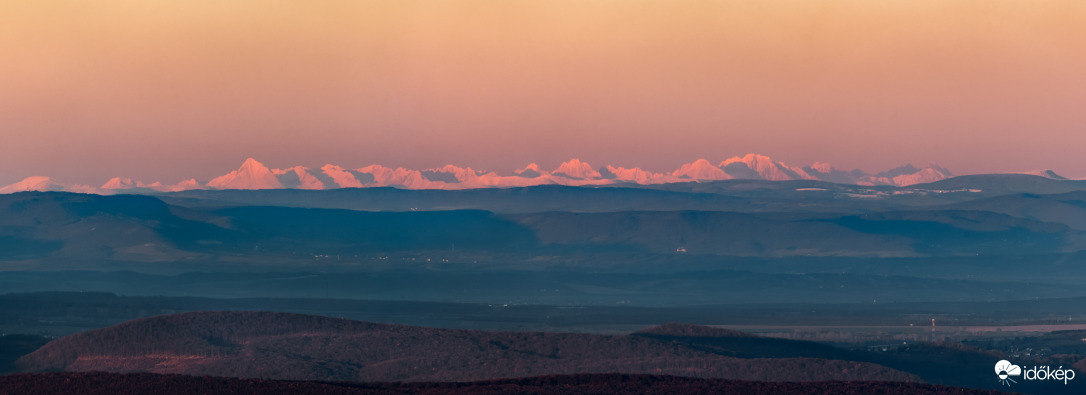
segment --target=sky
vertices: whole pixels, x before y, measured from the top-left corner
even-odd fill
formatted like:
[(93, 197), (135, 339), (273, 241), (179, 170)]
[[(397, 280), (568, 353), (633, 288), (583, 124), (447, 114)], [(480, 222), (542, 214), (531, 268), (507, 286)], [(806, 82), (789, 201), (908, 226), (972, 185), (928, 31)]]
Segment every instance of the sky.
[(826, 161), (840, 168), (877, 172), (904, 164), (939, 164), (958, 174), (1052, 169), (1066, 177), (1086, 177), (1086, 2), (1075, 0), (838, 0), (694, 1), (672, 0), (310, 0), (116, 0), (110, 1), (0, 0), (0, 186), (34, 175), (97, 185), (114, 176), (169, 183), (193, 177), (203, 181), (237, 168), (246, 157), (254, 157), (271, 167), (338, 165), (355, 168), (375, 163), (419, 169), (452, 164), (506, 173), (534, 161), (549, 169), (568, 159), (668, 172), (701, 157), (716, 163), (734, 155), (760, 153), (794, 166)]

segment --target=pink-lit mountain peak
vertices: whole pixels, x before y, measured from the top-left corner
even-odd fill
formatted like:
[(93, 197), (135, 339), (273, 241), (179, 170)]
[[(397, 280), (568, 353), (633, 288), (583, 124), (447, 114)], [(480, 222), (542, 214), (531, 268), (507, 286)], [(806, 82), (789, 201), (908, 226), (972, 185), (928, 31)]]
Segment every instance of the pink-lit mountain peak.
[(743, 163), (753, 168), (760, 166), (772, 165), (773, 161), (770, 157), (752, 153), (750, 153), (742, 157), (737, 156), (727, 159), (719, 164), (719, 167), (725, 167), (733, 163)]
[(114, 177), (105, 183), (99, 188), (104, 189), (130, 189), (139, 187), (143, 187), (143, 182), (134, 181), (130, 178)]
[(885, 183), (894, 185), (905, 186), (938, 181), (944, 179), (949, 178), (952, 174), (947, 170), (937, 165), (933, 165), (920, 169), (916, 169), (909, 165), (911, 171), (900, 171), (890, 177), (889, 180), (881, 179), (878, 180), (879, 183)]
[(31, 176), (10, 185), (0, 188), (0, 193), (11, 193), (27, 191), (55, 191), (64, 190), (64, 187), (51, 177), (41, 176)]
[(322, 173), (328, 176), (336, 186), (344, 188), (358, 188), (363, 187), (363, 183), (356, 175), (357, 171), (351, 171), (339, 166), (328, 164), (321, 168)]
[(827, 163), (821, 162), (816, 162), (809, 166), (809, 167), (819, 172), (824, 173), (831, 173), (837, 170), (833, 166)]
[(627, 168), (608, 165), (603, 168), (610, 175), (603, 178), (612, 178), (619, 181), (626, 182), (631, 182), (641, 184), (648, 184), (659, 183), (666, 179), (665, 175), (644, 170), (640, 168)]
[(323, 174), (303, 166), (296, 166), (286, 169), (278, 169), (272, 170), (278, 181), (284, 188), (309, 189), (317, 190), (322, 189), (327, 189), (330, 185), (321, 179)]
[(280, 189), (284, 187), (273, 172), (263, 164), (253, 158), (247, 158), (239, 169), (225, 175), (216, 178), (207, 183), (208, 187), (220, 189)]
[(672, 173), (675, 177), (688, 180), (724, 180), (734, 178), (719, 167), (714, 165), (706, 159), (699, 159), (694, 162), (682, 165), (679, 169)]
[(562, 176), (577, 179), (596, 179), (601, 178), (601, 174), (593, 168), (587, 163), (575, 158), (561, 164), (558, 168), (554, 170), (551, 174), (558, 176)]
[[(778, 180), (816, 179), (801, 168), (789, 166), (782, 162), (775, 161), (771, 158), (767, 156), (751, 153), (741, 157), (736, 157), (730, 158), (720, 163), (719, 167), (723, 169), (736, 178), (759, 178), (769, 180)], [(736, 166), (743, 167), (750, 171), (753, 171), (757, 175), (739, 170), (735, 170)], [(745, 174), (732, 174), (735, 173), (747, 173)]]
[(256, 158), (248, 157), (242, 164), (239, 170), (243, 170), (255, 172), (260, 172), (269, 171), (269, 169), (263, 164), (255, 159)]
[(461, 167), (450, 164), (444, 166), (439, 168), (433, 168), (424, 170), (424, 172), (434, 173), (438, 173), (450, 176), (458, 182), (468, 182), (477, 177), (490, 174), (487, 172), (475, 170), (470, 167)]
[(541, 176), (545, 174), (550, 174), (542, 170), (537, 163), (531, 163), (524, 167), (514, 171), (514, 175), (521, 177), (528, 178), (536, 178)]

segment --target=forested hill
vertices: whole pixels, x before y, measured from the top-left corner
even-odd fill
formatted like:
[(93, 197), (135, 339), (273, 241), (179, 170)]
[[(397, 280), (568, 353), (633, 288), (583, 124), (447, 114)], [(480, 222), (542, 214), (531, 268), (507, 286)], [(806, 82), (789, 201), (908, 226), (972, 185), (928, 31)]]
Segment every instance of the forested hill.
[(157, 393), (162, 395), (201, 393), (227, 394), (280, 393), (331, 394), (368, 394), (381, 395), (412, 394), (433, 395), (456, 394), (494, 395), (515, 393), (576, 395), (581, 394), (667, 394), (690, 393), (752, 394), (837, 394), (841, 395), (862, 394), (987, 395), (995, 395), (1001, 392), (912, 383), (836, 381), (828, 382), (761, 382), (667, 376), (611, 374), (595, 374), (533, 377), (471, 382), (417, 383), (357, 383), (244, 379), (144, 373), (124, 374), (97, 372), (75, 373), (67, 372), (21, 374), (0, 376), (0, 393), (25, 394), (54, 393), (104, 395)]
[(23, 371), (45, 371), (52, 370), (171, 373), (271, 379), (377, 381), (457, 381), (558, 374), (611, 373), (661, 374), (760, 381), (811, 381), (844, 380), (919, 381), (916, 376), (872, 363), (806, 358), (742, 359), (714, 354), (642, 336), (528, 332), (497, 332), (443, 329), (369, 323), (305, 315), (259, 312), (198, 312), (152, 317), (72, 335), (52, 342), (16, 362)]

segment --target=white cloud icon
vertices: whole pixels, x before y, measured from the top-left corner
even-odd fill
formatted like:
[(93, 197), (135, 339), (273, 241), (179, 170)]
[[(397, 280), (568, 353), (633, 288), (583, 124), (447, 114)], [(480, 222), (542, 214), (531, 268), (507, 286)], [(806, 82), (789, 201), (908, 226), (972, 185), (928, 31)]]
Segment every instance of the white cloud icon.
[(994, 370), (997, 374), (1001, 380), (1006, 380), (1010, 376), (1021, 376), (1021, 368), (1017, 365), (1015, 365), (1010, 362), (1006, 360), (1001, 360), (996, 363)]

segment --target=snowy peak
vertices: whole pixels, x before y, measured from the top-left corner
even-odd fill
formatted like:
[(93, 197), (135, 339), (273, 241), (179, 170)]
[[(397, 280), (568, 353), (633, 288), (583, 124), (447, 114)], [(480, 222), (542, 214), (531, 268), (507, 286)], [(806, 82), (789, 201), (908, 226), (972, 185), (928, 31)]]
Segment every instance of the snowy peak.
[(700, 181), (725, 180), (733, 178), (719, 167), (713, 165), (707, 159), (699, 159), (694, 162), (682, 165), (679, 169), (671, 174), (679, 179)]
[(544, 172), (540, 170), (540, 166), (535, 163), (531, 163), (525, 167), (514, 171), (514, 174), (519, 177), (530, 178), (536, 178), (544, 175)]
[(816, 162), (806, 168), (809, 170), (814, 170), (820, 173), (832, 173), (837, 171), (833, 166), (827, 163), (821, 162)]
[(937, 165), (931, 165), (922, 169), (918, 169), (910, 164), (908, 164), (885, 172), (879, 173), (872, 177), (869, 177), (858, 183), (866, 182), (875, 185), (886, 185), (907, 186), (917, 184), (934, 182), (946, 179), (952, 176), (948, 170)]
[(563, 163), (551, 173), (552, 175), (565, 177), (578, 180), (595, 179), (601, 178), (601, 174), (592, 168), (588, 163), (580, 161), (579, 159), (572, 159)]
[(329, 178), (320, 173), (303, 166), (296, 166), (288, 169), (276, 169), (272, 171), (278, 181), (284, 188), (305, 189), (317, 190), (324, 189), (328, 189), (335, 186)]
[(373, 177), (373, 186), (386, 186), (401, 187), (411, 189), (436, 189), (440, 186), (422, 176), (420, 171), (407, 169), (400, 167), (394, 169), (375, 164), (363, 168), (357, 169), (356, 172), (368, 174)]
[(104, 184), (99, 188), (104, 189), (129, 189), (141, 187), (145, 187), (142, 182), (135, 182), (130, 178), (124, 178), (116, 177), (111, 179)]
[(250, 157), (245, 160), (239, 169), (239, 171), (258, 172), (266, 172), (270, 170), (260, 162), (255, 159)]
[(32, 176), (15, 183), (0, 188), (0, 194), (5, 194), (21, 192), (36, 191), (40, 192), (59, 191), (82, 193), (101, 193), (101, 190), (88, 185), (76, 184), (67, 184), (61, 183), (50, 177), (42, 176)]
[(922, 170), (917, 168), (911, 164), (907, 164), (886, 171), (875, 174), (875, 177), (882, 178), (891, 178), (903, 175), (912, 174)]
[[(341, 188), (358, 188), (363, 187), (363, 182), (359, 179), (360, 173), (348, 170), (336, 165), (327, 164), (321, 168), (322, 173), (332, 181), (332, 183)], [(367, 179), (366, 181), (372, 181)]]
[(603, 179), (611, 179), (623, 182), (631, 182), (641, 184), (648, 184), (664, 182), (664, 175), (643, 170), (639, 168), (633, 168), (615, 167), (609, 165), (601, 168), (600, 172)]
[(261, 163), (252, 158), (247, 158), (239, 169), (232, 172), (226, 175), (218, 177), (207, 183), (208, 187), (220, 189), (281, 189), (285, 187), (274, 173)]
[(50, 177), (40, 176), (32, 176), (15, 183), (11, 184), (0, 189), (0, 193), (11, 193), (29, 191), (64, 191), (69, 189)]
[(773, 162), (770, 157), (751, 153), (739, 158), (738, 156), (730, 158), (720, 163), (718, 167), (725, 167), (734, 163), (742, 163), (753, 169), (762, 166), (771, 166)]
[(180, 191), (202, 189), (206, 189), (206, 187), (202, 185), (194, 178), (189, 178), (191, 179), (181, 181), (177, 184), (170, 186), (163, 187), (163, 191), (168, 192), (176, 192)]
[(869, 180), (872, 176), (859, 170), (845, 171), (836, 168), (828, 163), (821, 162), (817, 162), (801, 169), (813, 179), (828, 182), (843, 184), (860, 184), (871, 185), (874, 183)]
[(140, 181), (135, 181), (129, 178), (114, 177), (98, 188), (103, 192), (118, 193), (122, 192), (129, 193), (136, 192), (137, 194), (141, 190), (149, 190), (159, 192), (174, 192), (197, 189), (207, 189), (194, 179), (190, 179), (182, 181), (174, 185), (164, 185), (159, 182), (154, 182), (150, 184), (146, 184)]
[(726, 160), (718, 166), (734, 178), (749, 178), (780, 181), (787, 180), (816, 179), (801, 168), (795, 168), (788, 166), (782, 162), (775, 162), (770, 157), (751, 153), (743, 157), (734, 157)]
[(472, 181), (478, 177), (486, 173), (474, 170), (469, 167), (463, 168), (450, 164), (438, 168), (433, 168), (424, 170), (420, 173), (429, 181), (452, 183), (467, 183)]

